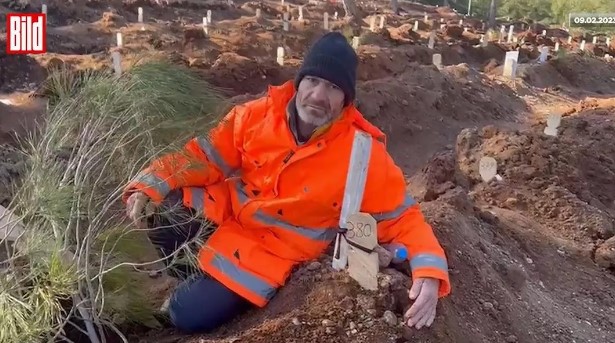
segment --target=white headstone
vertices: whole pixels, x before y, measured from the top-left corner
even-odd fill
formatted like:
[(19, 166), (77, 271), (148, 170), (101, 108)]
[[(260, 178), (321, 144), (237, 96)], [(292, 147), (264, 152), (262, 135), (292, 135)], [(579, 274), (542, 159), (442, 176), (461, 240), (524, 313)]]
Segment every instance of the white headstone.
[(444, 21), (444, 18), (440, 18), (440, 23), (444, 23), (445, 19)]
[(370, 30), (373, 32), (377, 31), (376, 30), (376, 19), (373, 15), (370, 19)]
[(554, 51), (557, 51), (555, 52), (559, 51), (560, 45), (560, 44), (561, 43), (557, 42), (556, 41)]
[(277, 63), (281, 66), (285, 65), (284, 64), (284, 48), (282, 47), (278, 47), (277, 50)]
[(120, 51), (114, 51), (113, 53), (112, 51), (112, 56), (113, 66), (115, 73), (116, 76), (121, 76), (121, 71), (122, 73), (121, 66), (121, 56), (119, 52)]
[(122, 47), (123, 45), (122, 34), (121, 32), (117, 32), (116, 37), (117, 45), (118, 47)]
[(208, 35), (208, 19), (207, 17), (203, 17), (202, 23), (203, 29), (205, 34)]
[(446, 24), (441, 24), (440, 27), (440, 29), (444, 30), (446, 28)]
[(550, 113), (547, 119), (547, 125), (544, 130), (544, 134), (551, 136), (557, 136), (557, 129), (559, 126), (561, 122), (561, 114), (555, 113)]
[(358, 37), (354, 36), (352, 41), (352, 45), (355, 50), (358, 49), (360, 41), (360, 37)]
[(572, 36), (569, 36), (568, 39), (567, 43), (570, 44), (572, 43)]
[(47, 14), (47, 5), (45, 4), (42, 5), (42, 9), (41, 11), (43, 14)]
[(547, 32), (546, 30), (543, 30), (542, 33), (543, 36), (546, 36)]
[(432, 59), (433, 64), (439, 69), (442, 67), (442, 55), (440, 54), (433, 54)]
[(329, 16), (327, 12), (325, 12), (323, 16), (324, 16), (324, 28), (325, 30), (329, 30)]
[(580, 45), (580, 50), (583, 51), (585, 50), (585, 44), (586, 44), (585, 40), (582, 40), (581, 44)]
[[(256, 16), (257, 18), (261, 18), (262, 15), (261, 10), (262, 9), (258, 8), (256, 10)], [(206, 21), (206, 18), (205, 19)]]
[(520, 52), (516, 50), (514, 51), (510, 51), (506, 52), (506, 54), (503, 71), (503, 76), (508, 78), (515, 79), (519, 53)]
[(281, 0), (281, 5), (284, 5), (285, 1), (286, 0)]
[(338, 20), (338, 13), (336, 10), (334, 13), (334, 20)]
[(599, 37), (595, 36), (592, 38), (592, 44), (594, 44), (594, 46), (597, 42), (597, 38)]
[(494, 158), (490, 157), (483, 157), (479, 162), (479, 173), (481, 177), (484, 182), (488, 182), (492, 180), (497, 174), (497, 162)]
[(379, 28), (382, 29), (384, 28), (385, 22), (385, 18), (384, 16), (380, 16)]
[(611, 43), (611, 38), (609, 37), (606, 38), (606, 43), (607, 47), (610, 47)]
[(413, 31), (416, 32), (418, 31), (419, 25), (418, 21), (416, 21), (414, 22)]
[(514, 26), (512, 25), (510, 25), (509, 28), (507, 42), (509, 43), (513, 42), (512, 41)]
[(284, 22), (283, 20), (283, 30), (287, 32), (289, 31), (289, 22), (285, 20)]
[(461, 27), (463, 24), (463, 19), (460, 19), (459, 24)]
[(143, 23), (143, 9), (144, 8), (140, 7), (138, 9), (138, 21), (139, 23)]
[(546, 62), (548, 55), (549, 48), (546, 46), (544, 46), (540, 48), (540, 51), (539, 62), (542, 63)]
[(429, 19), (429, 17), (427, 13), (425, 11), (424, 16), (424, 22), (427, 22)]
[(428, 47), (429, 49), (433, 49), (435, 45), (435, 37), (436, 35), (434, 31), (433, 30), (430, 34), (429, 40), (428, 43)]
[(207, 20), (208, 24), (211, 24), (212, 22), (212, 12), (211, 10), (207, 10)]
[(469, 27), (468, 29), (468, 27), (464, 27), (464, 32), (468, 32)]
[(299, 6), (299, 15), (298, 19), (299, 21), (303, 21), (304, 17), (303, 16), (303, 6)]

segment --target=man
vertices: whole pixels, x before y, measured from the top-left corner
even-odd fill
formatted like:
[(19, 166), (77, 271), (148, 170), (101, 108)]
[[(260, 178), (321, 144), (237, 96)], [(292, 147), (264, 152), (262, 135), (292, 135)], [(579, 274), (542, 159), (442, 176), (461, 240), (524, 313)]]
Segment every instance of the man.
[(431, 228), (424, 219), (417, 204), (405, 193), (405, 177), (386, 151), (383, 133), (364, 119), (354, 106), (357, 56), (344, 37), (338, 33), (328, 33), (319, 39), (308, 52), (295, 80), (269, 89), (266, 96), (233, 108), (216, 128), (210, 131), (208, 139), (199, 136), (187, 143), (183, 152), (164, 156), (155, 161), (128, 186), (124, 195), (129, 216), (138, 224), (147, 202), (159, 208), (177, 208), (168, 215), (149, 218), (150, 238), (164, 256), (170, 256), (176, 248), (195, 236), (200, 226), (200, 220), (181, 220), (200, 212), (217, 227), (200, 249), (198, 258), (201, 271), (185, 280), (173, 294), (169, 308), (170, 319), (175, 326), (186, 332), (205, 332), (220, 326), (254, 305), (264, 307), (285, 283), (293, 267), (300, 263), (317, 258), (336, 237), (354, 134), (358, 129), (371, 135), (373, 143), (361, 212), (371, 213), (378, 222), (378, 239), (380, 243), (397, 242), (408, 248), (413, 281), (408, 294), (414, 303), (405, 315), (408, 325), (418, 328), (432, 325), (438, 299), (450, 292), (446, 257)]

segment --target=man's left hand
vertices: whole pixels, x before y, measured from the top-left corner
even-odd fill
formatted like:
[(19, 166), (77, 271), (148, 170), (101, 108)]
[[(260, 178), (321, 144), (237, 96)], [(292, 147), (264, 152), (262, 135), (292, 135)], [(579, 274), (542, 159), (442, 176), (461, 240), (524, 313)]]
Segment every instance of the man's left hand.
[(440, 284), (440, 280), (431, 278), (417, 278), (413, 283), (409, 292), (409, 298), (415, 302), (405, 314), (404, 317), (409, 327), (415, 327), (420, 330), (423, 326), (430, 327), (434, 320), (436, 315), (436, 308), (438, 300), (438, 292)]

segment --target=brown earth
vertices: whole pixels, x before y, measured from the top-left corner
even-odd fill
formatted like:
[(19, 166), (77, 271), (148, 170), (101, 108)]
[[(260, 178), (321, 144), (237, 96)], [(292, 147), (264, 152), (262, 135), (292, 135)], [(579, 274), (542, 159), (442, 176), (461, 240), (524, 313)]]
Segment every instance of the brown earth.
[[(528, 39), (520, 49), (519, 76), (514, 82), (501, 77), (504, 54), (518, 45), (492, 42), (480, 47), (480, 35), (485, 33), (479, 20), (464, 18), (465, 33), (459, 25), (459, 16), (448, 8), (401, 2), (403, 16), (392, 15), (385, 0), (358, 2), (366, 15), (386, 16), (386, 29), (369, 32), (369, 17), (364, 18), (359, 55), (357, 105), (366, 117), (387, 133), (389, 150), (408, 177), (408, 191), (418, 200), (447, 252), (454, 292), (440, 302), (436, 321), (431, 329), (413, 330), (401, 326), (401, 316), (408, 304), (406, 290), (410, 281), (404, 273), (389, 268), (380, 276), (381, 290), (365, 293), (347, 275), (330, 271), (330, 256), (299, 268), (267, 308), (246, 314), (213, 334), (188, 337), (166, 330), (147, 333), (130, 341), (196, 343), (257, 342), (615, 342), (615, 147), (615, 64), (604, 62), (602, 55), (614, 47), (587, 44), (589, 53), (573, 53), (583, 38), (575, 34), (572, 45), (567, 44), (568, 33), (557, 28), (547, 28), (547, 39), (540, 36), (544, 27), (515, 24), (515, 33)], [(111, 1), (49, 1), (49, 51), (46, 55), (7, 56), (0, 50), (0, 101), (0, 174), (0, 188), (3, 205), (10, 199), (10, 186), (18, 179), (24, 161), (14, 149), (14, 134), (22, 135), (45, 110), (41, 87), (49, 65), (63, 63), (77, 71), (110, 67), (110, 51), (120, 50), (124, 69), (139, 59), (162, 58), (187, 66), (224, 91), (235, 102), (250, 99), (263, 92), (268, 84), (279, 84), (293, 77), (308, 46), (324, 32), (322, 21), (325, 10), (329, 13), (331, 27), (350, 37), (353, 30), (343, 18), (342, 4), (286, 0), (292, 18), (290, 32), (283, 32), (281, 18), (288, 9), (277, 1), (236, 1), (230, 7), (226, 1)], [(496, 157), (502, 181), (481, 182), (476, 165), (482, 156)], [(548, 63), (537, 64), (537, 44), (555, 45), (549, 37), (557, 39), (568, 54), (560, 57), (552, 50)], [(542, 134), (546, 115), (553, 112), (565, 114), (557, 138)], [(199, 25), (208, 8), (213, 11), (213, 21), (206, 36)], [(168, 294), (169, 286), (155, 280), (158, 303)], [(285, 47), (285, 66), (276, 65), (277, 46)], [(433, 53), (442, 53), (444, 66), (441, 70), (431, 64)], [(437, 28), (435, 49), (426, 48), (431, 28)], [(144, 30), (136, 23), (138, 6), (145, 8)], [(20, 11), (40, 11), (41, 1), (32, 1)], [(16, 10), (4, 0), (0, 5), (1, 14)], [(124, 47), (115, 47), (115, 33), (123, 33)], [(304, 4), (304, 22), (297, 22), (298, 4)], [(263, 18), (255, 18), (256, 8), (262, 9)], [(415, 20), (419, 20), (419, 32), (412, 31)], [(449, 25), (440, 31), (440, 17)], [(422, 22), (425, 11), (430, 17), (427, 23)]]

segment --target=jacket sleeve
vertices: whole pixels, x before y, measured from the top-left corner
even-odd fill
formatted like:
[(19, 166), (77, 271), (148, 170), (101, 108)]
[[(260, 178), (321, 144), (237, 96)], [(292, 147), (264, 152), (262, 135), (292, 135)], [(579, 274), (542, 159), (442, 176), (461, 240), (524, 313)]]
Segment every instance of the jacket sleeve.
[(406, 191), (406, 185), (404, 176), (401, 170), (386, 151), (383, 144), (378, 141), (372, 151), (372, 159), (362, 207), (363, 212), (370, 213), (377, 221), (378, 240), (380, 244), (399, 243), (407, 247), (409, 261), (413, 279), (428, 277), (440, 280), (439, 298), (448, 295), (451, 289), (446, 256), (430, 225), (426, 221), (418, 205)]
[(196, 137), (187, 142), (181, 151), (164, 155), (155, 160), (132, 180), (124, 190), (123, 197), (124, 202), (132, 192), (141, 191), (148, 195), (154, 203), (160, 203), (171, 190), (184, 187), (199, 186), (206, 186), (223, 180), (241, 166), (241, 156), (237, 148), (236, 140), (238, 136), (236, 132), (239, 128), (240, 124), (238, 107), (234, 107), (209, 133), (208, 137)]

